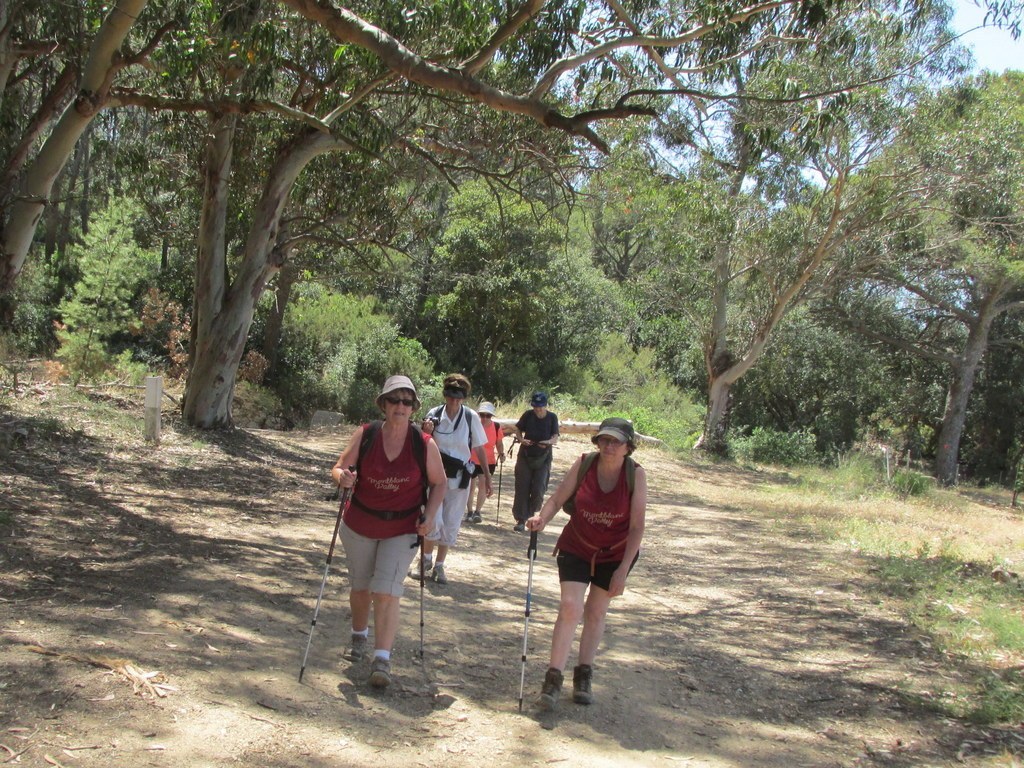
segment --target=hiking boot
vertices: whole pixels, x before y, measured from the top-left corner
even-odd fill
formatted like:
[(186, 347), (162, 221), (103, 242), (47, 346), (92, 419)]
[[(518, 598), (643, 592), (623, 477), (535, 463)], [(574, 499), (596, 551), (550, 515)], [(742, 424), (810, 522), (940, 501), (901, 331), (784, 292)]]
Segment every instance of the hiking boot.
[(376, 688), (385, 688), (390, 684), (391, 680), (390, 661), (379, 656), (374, 658), (371, 664), (371, 670), (369, 678), (369, 684)]
[(592, 677), (592, 665), (579, 665), (574, 668), (573, 677), (573, 702), (586, 705), (592, 704), (593, 699), (591, 691)]
[(346, 650), (343, 657), (349, 661), (356, 662), (361, 661), (365, 656), (369, 648), (368, 635), (353, 633), (351, 637), (350, 645)]
[(475, 510), (470, 517), (470, 521), (473, 523), (481, 523), (482, 519), (481, 510)]
[(431, 580), (440, 585), (444, 585), (448, 583), (443, 563), (437, 563), (434, 567), (431, 574)]
[(521, 533), (525, 533), (525, 522), (517, 522), (513, 529), (516, 532)]
[(537, 701), (537, 705), (540, 709), (548, 711), (556, 709), (563, 681), (563, 676), (562, 672), (554, 668), (549, 668), (546, 673), (540, 696)]
[(423, 572), (421, 573), (420, 567), (421, 563), (417, 558), (408, 571), (408, 577), (417, 581), (417, 582), (425, 580), (423, 575), (431, 570), (431, 560), (424, 560), (422, 564), (423, 566)]

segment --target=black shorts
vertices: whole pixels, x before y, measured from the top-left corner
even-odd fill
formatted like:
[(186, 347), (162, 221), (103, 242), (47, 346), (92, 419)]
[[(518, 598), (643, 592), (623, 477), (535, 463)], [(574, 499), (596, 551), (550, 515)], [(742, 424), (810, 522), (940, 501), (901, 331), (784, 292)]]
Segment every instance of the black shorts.
[[(589, 583), (608, 591), (610, 587), (610, 581), (614, 572), (620, 565), (621, 561), (601, 563), (597, 563), (594, 568), (594, 575), (591, 576), (591, 562), (573, 554), (560, 551), (556, 557), (560, 582), (571, 581), (569, 582)], [(639, 551), (628, 568), (630, 572), (639, 558)]]
[[(483, 475), (483, 467), (480, 465), (476, 465), (472, 477), (477, 477)], [(493, 475), (495, 471), (497, 464), (489, 464), (488, 466), (491, 474)]]

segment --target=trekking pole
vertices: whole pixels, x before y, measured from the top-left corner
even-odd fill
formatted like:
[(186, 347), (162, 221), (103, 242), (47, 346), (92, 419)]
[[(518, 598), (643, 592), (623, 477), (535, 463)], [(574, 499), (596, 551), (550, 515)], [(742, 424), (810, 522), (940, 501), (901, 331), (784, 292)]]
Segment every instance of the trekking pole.
[(496, 524), (498, 524), (500, 516), (501, 486), (502, 488), (502, 473), (504, 461), (499, 462), (498, 481), (499, 479), (498, 488), (497, 501), (496, 520)]
[(527, 656), (528, 628), (531, 609), (531, 601), (533, 566), (536, 558), (538, 531), (531, 531), (527, 554), (529, 560), (528, 577), (526, 596), (524, 625), (523, 634), (521, 678), (519, 701), (519, 712), (522, 712), (525, 681), (525, 676)]
[[(425, 625), (424, 616), (425, 553), (425, 540), (422, 535), (418, 535), (417, 540), (419, 548), (419, 573), (420, 577), (419, 602), (419, 627), (420, 631), (419, 652), (419, 657), (422, 663), (424, 655), (424, 629)], [(425, 521), (425, 513), (421, 513), (420, 520), (421, 523)]]
[[(298, 678), (301, 684), (310, 647), (319, 612), (320, 606), (332, 560), (333, 554), (345, 507), (352, 492), (352, 488), (346, 488), (340, 495), (339, 509), (327, 557), (326, 564), (316, 603), (309, 634)], [(355, 466), (350, 466), (349, 471), (355, 471)]]

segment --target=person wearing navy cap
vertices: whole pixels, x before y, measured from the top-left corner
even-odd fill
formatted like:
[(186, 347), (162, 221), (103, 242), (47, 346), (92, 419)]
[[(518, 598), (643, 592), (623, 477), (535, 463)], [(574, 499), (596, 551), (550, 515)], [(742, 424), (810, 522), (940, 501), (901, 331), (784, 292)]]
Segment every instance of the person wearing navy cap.
[(516, 521), (514, 531), (525, 532), (525, 521), (539, 510), (548, 486), (553, 455), (552, 448), (559, 440), (559, 424), (557, 415), (548, 410), (548, 395), (542, 391), (535, 391), (530, 400), (531, 409), (524, 412), (512, 429), (521, 445), (515, 467), (515, 488), (513, 506), (513, 515)]

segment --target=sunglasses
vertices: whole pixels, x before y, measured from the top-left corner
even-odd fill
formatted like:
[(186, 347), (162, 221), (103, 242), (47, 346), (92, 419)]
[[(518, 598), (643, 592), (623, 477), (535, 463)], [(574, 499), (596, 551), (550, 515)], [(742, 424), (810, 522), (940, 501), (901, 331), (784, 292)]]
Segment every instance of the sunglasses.
[(484, 419), (489, 419), (493, 417), (491, 416), (493, 415), (484, 413), (485, 414), (480, 414), (481, 418)]
[(466, 397), (466, 394), (463, 390), (454, 388), (446, 388), (442, 391), (444, 396), (453, 398), (462, 399)]
[(408, 399), (396, 397), (389, 397), (391, 396), (383, 398), (386, 402), (392, 405), (398, 405), (400, 404), (407, 407), (414, 407), (417, 402), (413, 399)]
[(606, 446), (611, 445), (616, 446), (624, 444), (624, 441), (619, 440), (613, 437), (604, 435), (598, 437), (596, 441), (599, 446)]

